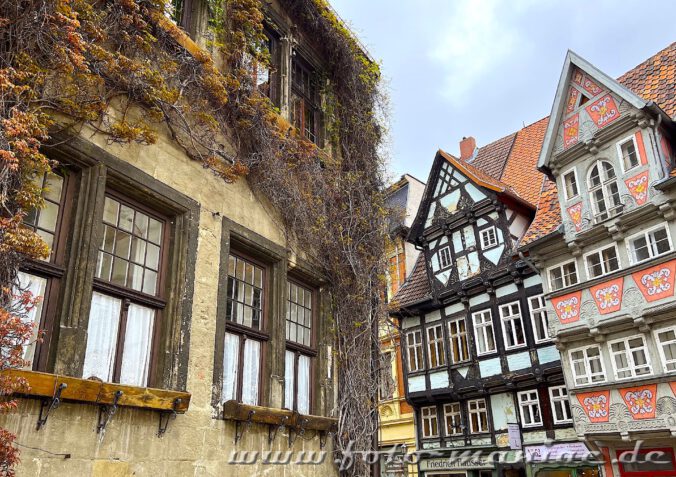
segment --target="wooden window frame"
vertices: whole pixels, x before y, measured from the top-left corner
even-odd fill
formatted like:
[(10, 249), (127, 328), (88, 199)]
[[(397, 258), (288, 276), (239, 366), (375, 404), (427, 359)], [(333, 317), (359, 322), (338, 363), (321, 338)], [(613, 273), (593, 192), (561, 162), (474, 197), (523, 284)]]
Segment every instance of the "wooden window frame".
[[(544, 294), (539, 294), (527, 297), (529, 312), (533, 329), (533, 337), (536, 344), (546, 343), (552, 341), (553, 337), (549, 336), (549, 319), (546, 306), (546, 303), (544, 299)], [(543, 325), (544, 332), (547, 336), (541, 339), (538, 335), (538, 323)], [(539, 306), (534, 308), (533, 304), (533, 300), (537, 300)]]
[[(413, 373), (425, 370), (424, 351), (423, 333), (422, 329), (416, 329), (414, 330), (409, 330), (406, 334), (406, 353), (409, 370), (408, 368), (409, 373)], [(420, 340), (412, 344), (410, 341), (410, 337), (415, 335), (417, 332), (420, 336)], [(412, 348), (414, 352), (416, 366), (413, 370), (411, 359), (411, 352)], [(417, 349), (420, 349), (420, 360), (418, 360)]]
[[(614, 243), (609, 245), (603, 246), (585, 254), (584, 259), (586, 273), (589, 280), (602, 277), (617, 271), (620, 270), (622, 265), (617, 245)], [(602, 253), (610, 249), (613, 249), (615, 253), (615, 260), (617, 264), (617, 268), (613, 269), (608, 269)], [(599, 260), (599, 265), (601, 268), (601, 274), (595, 275), (593, 273), (593, 265), (590, 264), (589, 259), (595, 255)]]
[[(449, 345), (450, 363), (452, 365), (458, 364), (469, 361), (471, 357), (469, 347), (469, 335), (467, 329), (467, 322), (465, 316), (462, 317), (452, 318), (448, 320)], [(454, 333), (451, 328), (453, 323), (460, 323), (464, 324), (464, 331), (462, 332)], [(460, 359), (456, 362), (454, 358), (456, 346), (458, 346), (458, 356), (464, 356), (464, 359)], [(464, 346), (461, 344), (463, 343), (462, 338), (464, 335)]]
[[(443, 405), (444, 425), (444, 429), (446, 437), (458, 437), (464, 435), (464, 428), (462, 414), (462, 407), (461, 403), (457, 402), (453, 402), (451, 403), (447, 403)], [(456, 430), (449, 430), (449, 416), (455, 424), (455, 417), (458, 417), (458, 422), (452, 428)], [(455, 406), (457, 406), (457, 411), (452, 409)], [(449, 407), (451, 407), (451, 409), (449, 412)]]
[[(670, 229), (668, 223), (664, 222), (632, 235), (626, 238), (625, 240), (628, 256), (632, 265), (643, 263), (667, 254), (674, 250)], [(663, 252), (656, 252), (652, 248), (656, 245), (657, 241), (652, 241), (654, 234), (657, 230), (665, 230), (669, 245), (669, 249)], [(635, 251), (634, 242), (640, 238), (644, 238), (646, 241), (646, 245), (650, 255), (644, 259), (638, 260)]]
[[(485, 398), (478, 398), (478, 399), (467, 400), (468, 415), (470, 434), (483, 434), (491, 432), (491, 425), (489, 417), (489, 413), (488, 404)], [(477, 423), (480, 427), (479, 429), (474, 429), (472, 417), (475, 413), (477, 416)], [(486, 429), (481, 428), (481, 415), (486, 414)], [(472, 404), (476, 404), (477, 408), (472, 410), (471, 406)], [(478, 404), (483, 403), (483, 408)]]
[[(650, 353), (645, 337), (641, 334), (637, 334), (614, 340), (607, 343), (610, 360), (613, 371), (614, 377), (616, 381), (623, 381), (631, 379), (640, 379), (654, 374)], [(643, 367), (647, 367), (648, 373), (637, 374), (637, 365), (634, 359), (633, 353), (639, 350), (642, 351), (645, 357), (646, 363)], [(618, 369), (615, 357), (622, 354), (625, 355), (628, 367)], [(628, 342), (635, 339), (641, 339), (642, 345), (636, 348), (631, 348)], [(613, 344), (624, 343), (624, 351), (613, 351)], [(623, 373), (628, 372), (629, 376), (620, 377), (619, 372)]]
[[(479, 231), (481, 246), (481, 250), (488, 250), (497, 247), (499, 244), (496, 227), (494, 226), (490, 226)], [(488, 237), (488, 236), (491, 231), (494, 240), (490, 241), (484, 239)]]
[[(432, 325), (427, 326), (425, 330), (425, 336), (427, 343), (427, 359), (428, 369), (435, 369), (441, 367), (446, 366), (446, 357), (445, 340), (443, 323), (437, 323)], [(432, 364), (433, 357), (436, 358), (436, 364)], [(429, 335), (432, 331), (436, 336), (432, 337)]]
[[(423, 439), (431, 439), (440, 437), (439, 426), (438, 411), (437, 406), (426, 406), (420, 408), (421, 424), (421, 435)], [(429, 422), (430, 435), (425, 433), (425, 423)], [(436, 422), (436, 433), (431, 432), (433, 427), (432, 422)], [(425, 415), (428, 410), (432, 411), (427, 415)]]
[[(571, 200), (580, 196), (580, 192), (579, 183), (577, 175), (577, 171), (575, 167), (573, 167), (562, 173), (562, 187), (564, 195), (564, 199), (566, 202)], [(574, 185), (575, 193), (571, 195), (568, 195), (568, 184), (567, 179), (572, 173), (573, 182), (571, 182), (571, 189)]]
[[(307, 75), (310, 77), (310, 82), (317, 78), (317, 69), (296, 50), (292, 55), (290, 81), (291, 96), (290, 107), (292, 114), (295, 107), (294, 100), (296, 96), (300, 102), (300, 112), (299, 125), (297, 125), (294, 117), (292, 115), (292, 123), (299, 130), (300, 136), (322, 148), (323, 141), (322, 122), (322, 113), (320, 93), (318, 89), (318, 85), (314, 85), (317, 89), (314, 93), (317, 97), (313, 98), (296, 86), (294, 79), (296, 74), (296, 65)], [(306, 107), (314, 112), (314, 139), (307, 135)]]
[[(518, 392), (517, 397), (522, 426), (524, 428), (531, 428), (542, 427), (543, 421), (542, 407), (540, 401), (539, 394), (537, 389), (531, 389)], [(526, 423), (526, 417), (530, 417), (531, 423)], [(537, 415), (540, 419), (536, 421), (536, 413), (535, 409), (537, 409)], [(532, 398), (533, 394), (535, 395), (535, 399)]]
[[(286, 339), (286, 350), (294, 353), (294, 379), (293, 402), (292, 410), (297, 412), (298, 402), (298, 364), (301, 355), (310, 358), (309, 381), (309, 410), (308, 414), (312, 414), (314, 410), (315, 390), (316, 385), (315, 378), (315, 373), (316, 359), (318, 355), (317, 346), (317, 333), (316, 333), (318, 317), (318, 293), (316, 287), (309, 286), (309, 284), (294, 277), (288, 277), (287, 281), (295, 284), (311, 292), (312, 307), (311, 314), (311, 325), (310, 336), (311, 346), (307, 346)], [(285, 297), (285, 304), (289, 305), (288, 288)]]
[[(521, 309), (521, 304), (519, 300), (499, 305), (498, 308), (500, 316), (501, 326), (503, 337), (503, 342), (505, 350), (511, 350), (521, 348), (527, 345), (526, 332), (523, 321)], [(515, 342), (512, 346), (508, 345), (508, 337), (507, 322), (512, 322), (512, 329), (511, 336)], [(517, 321), (520, 326), (523, 342), (521, 343), (516, 343), (517, 335), (516, 327)], [(513, 315), (511, 309), (515, 304), (517, 308), (517, 313)], [(505, 308), (509, 310), (507, 316), (504, 312)]]
[[(660, 339), (660, 333), (672, 331), (676, 336), (676, 326), (668, 326), (663, 328), (655, 329), (653, 332), (655, 341), (658, 351), (662, 365), (663, 372), (666, 374), (676, 373), (676, 358), (668, 360), (664, 351), (664, 346), (665, 342)], [(674, 369), (668, 369), (668, 364), (673, 364)], [(676, 344), (676, 337), (675, 339), (667, 342)]]
[[(497, 353), (498, 349), (493, 320), (492, 311), (489, 307), (488, 309), (479, 310), (472, 313), (472, 320), (474, 331), (474, 336), (476, 347), (477, 356), (483, 356)], [(479, 348), (479, 343), (478, 334), (481, 329), (486, 344), (488, 344), (488, 336), (485, 330), (490, 327), (493, 338), (493, 349), (487, 350), (482, 352)], [(488, 313), (489, 320), (478, 323), (476, 319), (479, 315), (483, 316)]]
[[(567, 387), (564, 384), (559, 386), (553, 386), (548, 388), (548, 392), (552, 411), (552, 417), (554, 425), (563, 424), (568, 424), (573, 422), (572, 414), (572, 410), (570, 406), (570, 400)], [(557, 418), (556, 403), (560, 403), (562, 411), (565, 416), (561, 419)], [(556, 397), (554, 394), (555, 390), (559, 393)]]
[[(593, 215), (595, 223), (599, 223), (616, 216), (622, 210), (623, 204), (622, 205), (619, 189), (619, 181), (617, 175), (613, 177), (607, 177), (604, 164), (608, 164), (612, 170), (614, 165), (609, 160), (601, 159), (594, 162), (590, 168), (587, 177), (587, 187)], [(595, 191), (601, 191), (602, 200), (605, 208), (604, 212), (599, 211), (597, 201), (594, 196)], [(591, 179), (595, 167), (598, 170), (599, 180), (599, 185), (593, 185)], [(615, 203), (614, 195), (611, 190), (613, 183), (617, 191), (617, 197), (618, 203)]]
[[(605, 383), (607, 379), (602, 348), (598, 345), (589, 345), (569, 350), (569, 361), (571, 364), (571, 373), (573, 378), (573, 382), (576, 387), (596, 385), (597, 384)], [(598, 349), (598, 359), (601, 370), (598, 372), (594, 373), (591, 368), (589, 355), (588, 351), (593, 348)], [(582, 353), (583, 357), (580, 361), (583, 364), (585, 373), (584, 375), (577, 375), (575, 368), (575, 364), (578, 360), (573, 359), (573, 354), (578, 352)], [(588, 381), (584, 383), (578, 382), (581, 377)], [(594, 378), (600, 376), (602, 379), (594, 381)]]
[[(580, 276), (579, 272), (577, 268), (577, 263), (575, 259), (573, 259), (561, 263), (551, 267), (547, 268), (547, 277), (549, 285), (550, 292), (553, 292), (564, 289), (577, 284), (580, 283)], [(558, 269), (561, 273), (562, 286), (555, 288), (553, 285), (553, 281), (552, 272)], [(571, 264), (573, 265), (575, 278), (575, 282), (571, 282), (568, 278), (568, 280), (565, 278), (573, 275), (571, 274), (565, 274), (564, 267)]]
[[(616, 143), (617, 152), (619, 161), (621, 168), (623, 174), (625, 174), (636, 169), (642, 165), (642, 160), (639, 149), (636, 139), (635, 134), (624, 138)], [(636, 161), (636, 164), (632, 166), (625, 163), (625, 157), (623, 151), (624, 146), (629, 143), (633, 144)]]

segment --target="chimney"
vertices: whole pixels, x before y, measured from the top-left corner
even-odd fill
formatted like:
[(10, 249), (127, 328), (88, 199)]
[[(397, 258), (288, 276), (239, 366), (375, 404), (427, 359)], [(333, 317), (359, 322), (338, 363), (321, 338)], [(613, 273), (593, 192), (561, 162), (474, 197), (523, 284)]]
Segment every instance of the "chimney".
[(476, 140), (471, 136), (469, 137), (463, 137), (460, 143), (460, 158), (463, 160), (469, 160), (474, 154), (476, 147)]

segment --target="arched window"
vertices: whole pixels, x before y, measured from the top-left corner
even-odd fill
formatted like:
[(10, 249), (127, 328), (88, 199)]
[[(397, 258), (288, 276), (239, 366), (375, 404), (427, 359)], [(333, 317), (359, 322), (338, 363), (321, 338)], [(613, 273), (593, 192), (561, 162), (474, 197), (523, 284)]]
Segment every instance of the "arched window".
[(621, 206), (619, 193), (616, 176), (613, 166), (609, 161), (597, 161), (589, 171), (588, 180), (588, 188), (595, 218), (596, 221), (601, 221), (613, 216), (620, 211)]

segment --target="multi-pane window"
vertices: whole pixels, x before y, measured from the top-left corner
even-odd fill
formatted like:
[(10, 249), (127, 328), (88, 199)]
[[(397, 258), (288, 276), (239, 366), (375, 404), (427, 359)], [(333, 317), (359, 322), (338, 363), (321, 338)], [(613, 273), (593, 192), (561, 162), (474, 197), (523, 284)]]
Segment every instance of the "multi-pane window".
[(563, 174), (564, 191), (565, 199), (569, 200), (579, 195), (579, 193), (576, 174), (574, 169), (573, 169)]
[(153, 338), (157, 324), (156, 319), (166, 303), (161, 298), (161, 280), (162, 258), (167, 225), (167, 221), (139, 207), (108, 194), (105, 198), (101, 229), (101, 233), (89, 319), (83, 377), (96, 377), (102, 380), (146, 387), (150, 376)]
[(572, 422), (572, 415), (570, 407), (569, 398), (566, 386), (549, 387), (549, 393), (553, 416), (554, 423), (559, 424)]
[(445, 432), (447, 436), (452, 436), (463, 435), (463, 430), (461, 408), (460, 403), (449, 403), (444, 405)]
[(621, 205), (619, 191), (615, 171), (613, 166), (610, 162), (604, 161), (599, 161), (590, 169), (588, 180), (588, 187), (594, 214), (597, 221), (605, 220), (619, 212)]
[(442, 366), (446, 364), (446, 360), (444, 344), (443, 327), (441, 323), (427, 328), (428, 359), (430, 368)]
[(544, 297), (541, 293), (540, 295), (529, 297), (528, 300), (530, 311), (530, 315), (533, 329), (534, 339), (536, 343), (548, 341), (551, 339), (548, 328), (549, 324)]
[(452, 264), (452, 260), (451, 255), (450, 248), (451, 247), (447, 246), (439, 250), (439, 257), (441, 269), (449, 268)]
[(408, 333), (406, 336), (408, 355), (409, 371), (417, 371), (423, 369), (424, 365), (423, 360), (423, 354), (422, 333), (419, 329)]
[(616, 246), (613, 244), (585, 255), (585, 260), (588, 277), (590, 279), (599, 277), (610, 273), (619, 270), (620, 266)]
[(472, 315), (474, 326), (475, 341), (477, 348), (477, 354), (480, 355), (490, 353), (495, 351), (496, 347), (493, 326), (492, 315), (490, 310), (485, 310), (471, 314)]
[(422, 432), (423, 438), (431, 438), (439, 436), (438, 423), (437, 410), (436, 406), (430, 406), (421, 408)]
[[(18, 283), (15, 292), (14, 290), (15, 299), (11, 310), (20, 316), (23, 323), (27, 323), (33, 325), (33, 333), (28, 343), (17, 343), (17, 345), (23, 344), (24, 346), (22, 359), (27, 362), (25, 368), (31, 369), (33, 360), (34, 360), (38, 343), (38, 333), (41, 328), (41, 324), (43, 313), (43, 305), (48, 281), (46, 278), (25, 272), (19, 272), (17, 278)], [(24, 303), (20, 296), (25, 293), (29, 293), (35, 303)]]
[(518, 399), (521, 418), (523, 427), (534, 427), (542, 425), (542, 418), (537, 390), (531, 390), (527, 391), (518, 392)]
[(480, 233), (481, 247), (485, 250), (494, 247), (498, 245), (497, 233), (495, 227), (489, 227), (489, 228), (481, 230)]
[(99, 248), (96, 272), (96, 277), (108, 282), (147, 294), (153, 295), (157, 292), (163, 234), (164, 221), (159, 220), (144, 212), (111, 197), (106, 197), (103, 215), (103, 232)]
[(246, 404), (257, 405), (259, 401), (260, 373), (263, 342), (260, 332), (263, 327), (263, 318), (265, 287), (265, 267), (261, 264), (245, 258), (238, 254), (231, 253), (228, 258), (228, 277), (226, 295), (226, 331), (224, 341), (222, 401), (237, 400)]
[(672, 328), (662, 329), (655, 331), (656, 341), (662, 362), (664, 371), (666, 373), (676, 372), (676, 327), (670, 327)]
[(469, 353), (468, 342), (465, 317), (461, 318), (450, 320), (448, 324), (449, 329), (450, 355), (451, 363), (454, 364), (469, 360)]
[(570, 351), (570, 359), (574, 382), (578, 386), (605, 382), (606, 380), (600, 348), (597, 344), (587, 347)]
[(652, 373), (651, 365), (648, 352), (643, 336), (639, 336), (641, 335), (610, 342), (609, 347), (610, 352), (616, 379), (625, 379), (648, 375)]
[(633, 263), (638, 263), (661, 255), (667, 253), (672, 250), (671, 239), (668, 228), (664, 223), (658, 226), (630, 237), (626, 240), (629, 251), (629, 255)]
[(379, 376), (379, 396), (380, 400), (388, 400), (393, 397), (395, 389), (395, 381), (393, 373), (394, 353), (390, 351), (383, 352)]
[(638, 166), (640, 162), (633, 136), (632, 137), (618, 144), (618, 148), (621, 158), (623, 166), (625, 172)]
[(548, 272), (549, 282), (551, 291), (555, 291), (567, 287), (574, 285), (578, 283), (578, 278), (576, 266), (576, 261), (570, 261), (552, 268)]
[(264, 37), (260, 45), (260, 52), (267, 57), (265, 63), (260, 62), (256, 62), (254, 66), (254, 77), (256, 89), (262, 94), (275, 102), (275, 90), (274, 77), (278, 63), (277, 59), (278, 55), (277, 39), (271, 33), (266, 30), (263, 34)]
[(301, 133), (304, 138), (315, 143), (319, 143), (320, 113), (319, 102), (320, 104), (319, 91), (316, 72), (304, 60), (297, 55), (294, 55), (292, 63), (292, 91), (290, 108), (291, 112), (291, 122)]
[(522, 318), (521, 315), (519, 302), (513, 302), (499, 307), (504, 341), (506, 350), (521, 346), (525, 344), (525, 336)]
[(49, 247), (53, 257), (54, 248), (60, 213), (64, 192), (64, 178), (56, 174), (50, 172), (34, 178), (35, 185), (42, 189), (42, 197), (44, 202), (42, 207), (32, 209), (23, 220), (23, 224), (37, 233)]
[(287, 302), (286, 333), (287, 347), (285, 365), (285, 407), (306, 415), (310, 413), (311, 395), (311, 378), (312, 358), (317, 355), (313, 347), (313, 338), (312, 334), (313, 322), (313, 291), (290, 280), (287, 283)]
[(470, 431), (472, 434), (477, 433), (484, 433), (490, 431), (488, 420), (488, 413), (485, 399), (468, 400), (468, 410)]

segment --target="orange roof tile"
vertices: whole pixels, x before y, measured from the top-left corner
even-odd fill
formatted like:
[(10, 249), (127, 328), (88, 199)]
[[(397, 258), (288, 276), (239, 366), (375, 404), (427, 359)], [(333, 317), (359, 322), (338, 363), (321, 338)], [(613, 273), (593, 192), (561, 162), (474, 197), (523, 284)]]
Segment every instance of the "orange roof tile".
[(520, 242), (520, 246), (524, 246), (555, 231), (562, 222), (556, 184), (543, 175), (542, 185), (540, 189), (540, 194), (537, 211), (534, 219), (526, 233)]
[(421, 252), (418, 257), (411, 273), (392, 299), (390, 303), (393, 308), (404, 308), (431, 296), (430, 286), (425, 263), (424, 253)]
[(651, 100), (658, 104), (671, 118), (676, 118), (676, 41), (618, 78), (618, 82), (646, 100)]
[(511, 134), (479, 148), (476, 155), (473, 159), (466, 160), (467, 163), (482, 170), (496, 179), (500, 179), (503, 173), (507, 159), (513, 146), (516, 133)]

